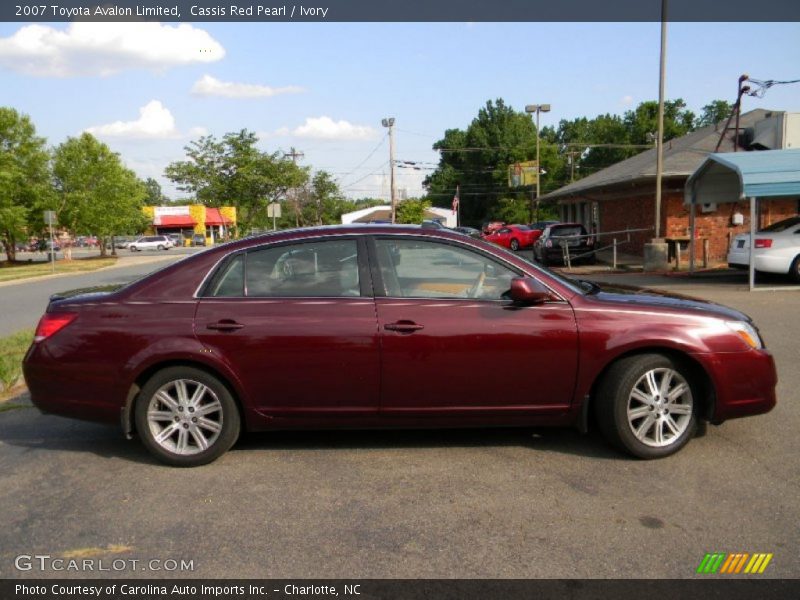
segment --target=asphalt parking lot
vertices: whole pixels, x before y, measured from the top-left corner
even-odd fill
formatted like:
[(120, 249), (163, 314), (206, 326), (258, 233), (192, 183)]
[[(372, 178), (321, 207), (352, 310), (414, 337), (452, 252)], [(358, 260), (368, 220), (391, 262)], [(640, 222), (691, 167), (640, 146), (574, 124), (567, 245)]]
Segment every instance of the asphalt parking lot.
[[(42, 415), (22, 397), (11, 402), (21, 407), (0, 412), (0, 497), (4, 526), (0, 531), (0, 577), (57, 577), (65, 573), (16, 570), (14, 560), (20, 554), (141, 560), (140, 565), (101, 576), (146, 577), (166, 575), (140, 568), (146, 560), (192, 560), (193, 570), (167, 573), (180, 577), (359, 578), (572, 578), (691, 578), (706, 552), (769, 552), (775, 555), (764, 577), (800, 577), (800, 473), (798, 451), (800, 371), (797, 367), (800, 297), (796, 291), (748, 293), (741, 281), (597, 274), (594, 278), (667, 288), (727, 304), (753, 316), (776, 359), (779, 374), (778, 407), (769, 414), (712, 427), (674, 457), (650, 462), (632, 460), (609, 449), (596, 433), (583, 436), (571, 430), (511, 430), (271, 433), (247, 435), (217, 463), (184, 471), (158, 465), (137, 441), (126, 442), (116, 428)], [(520, 386), (536, 385), (520, 373)]]

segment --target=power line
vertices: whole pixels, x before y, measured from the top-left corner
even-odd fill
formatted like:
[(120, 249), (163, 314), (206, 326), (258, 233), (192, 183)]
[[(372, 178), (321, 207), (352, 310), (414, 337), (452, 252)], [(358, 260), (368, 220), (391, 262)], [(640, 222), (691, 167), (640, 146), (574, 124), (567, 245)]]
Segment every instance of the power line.
[(378, 150), (383, 144), (388, 136), (388, 133), (382, 137), (378, 143), (367, 156), (367, 157), (349, 172), (340, 178), (340, 181), (345, 178), (351, 175), (365, 164)]

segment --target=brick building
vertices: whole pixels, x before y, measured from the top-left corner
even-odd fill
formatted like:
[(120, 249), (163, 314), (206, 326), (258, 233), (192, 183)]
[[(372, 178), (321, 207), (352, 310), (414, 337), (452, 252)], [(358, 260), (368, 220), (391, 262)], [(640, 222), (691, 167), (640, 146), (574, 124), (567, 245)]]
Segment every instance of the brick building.
[[(619, 248), (623, 252), (642, 255), (645, 243), (654, 237), (656, 162), (656, 149), (651, 149), (581, 179), (544, 196), (542, 200), (558, 201), (562, 221), (580, 222), (600, 233), (633, 229), (649, 229), (644, 232), (631, 234), (630, 241)], [(685, 202), (684, 189), (687, 179), (716, 148), (724, 127), (723, 123), (705, 127), (682, 137), (665, 142), (662, 188), (661, 235), (666, 238), (689, 239), (689, 210)], [(702, 205), (696, 213), (696, 238), (709, 240), (709, 257), (712, 262), (724, 261), (733, 236), (750, 230), (748, 203), (744, 202)], [(755, 133), (764, 129), (763, 125), (789, 113), (757, 109), (740, 115), (740, 151), (772, 148), (753, 144)], [(759, 201), (757, 229), (800, 212), (800, 198)], [(733, 151), (734, 129), (727, 130), (718, 152)], [(611, 242), (610, 237), (600, 237), (601, 247)], [(703, 244), (696, 245), (697, 259), (701, 258)], [(791, 147), (792, 141), (778, 140), (782, 147)], [(738, 220), (738, 214), (744, 215), (741, 225), (734, 225)], [(626, 235), (616, 235), (619, 240), (627, 239)]]

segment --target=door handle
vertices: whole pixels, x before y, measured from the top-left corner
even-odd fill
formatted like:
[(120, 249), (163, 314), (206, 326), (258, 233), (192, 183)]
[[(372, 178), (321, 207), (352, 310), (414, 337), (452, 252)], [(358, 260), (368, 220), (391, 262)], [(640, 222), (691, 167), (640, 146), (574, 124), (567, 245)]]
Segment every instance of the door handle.
[(241, 329), (245, 326), (232, 320), (221, 320), (215, 323), (210, 323), (206, 325), (206, 328), (210, 330), (225, 331), (232, 331)]
[(403, 320), (393, 323), (389, 323), (384, 325), (384, 329), (390, 331), (395, 331), (403, 333), (412, 333), (419, 330), (423, 329), (425, 327), (423, 325), (415, 323), (412, 321), (408, 321)]

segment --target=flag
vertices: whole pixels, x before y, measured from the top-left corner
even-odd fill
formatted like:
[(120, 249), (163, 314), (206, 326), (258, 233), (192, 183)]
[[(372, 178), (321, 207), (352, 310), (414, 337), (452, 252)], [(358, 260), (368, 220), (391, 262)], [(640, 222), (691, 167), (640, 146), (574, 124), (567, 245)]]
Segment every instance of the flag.
[(452, 210), (453, 214), (457, 214), (458, 209), (459, 205), (459, 186), (457, 186), (456, 193), (453, 199), (452, 204)]

